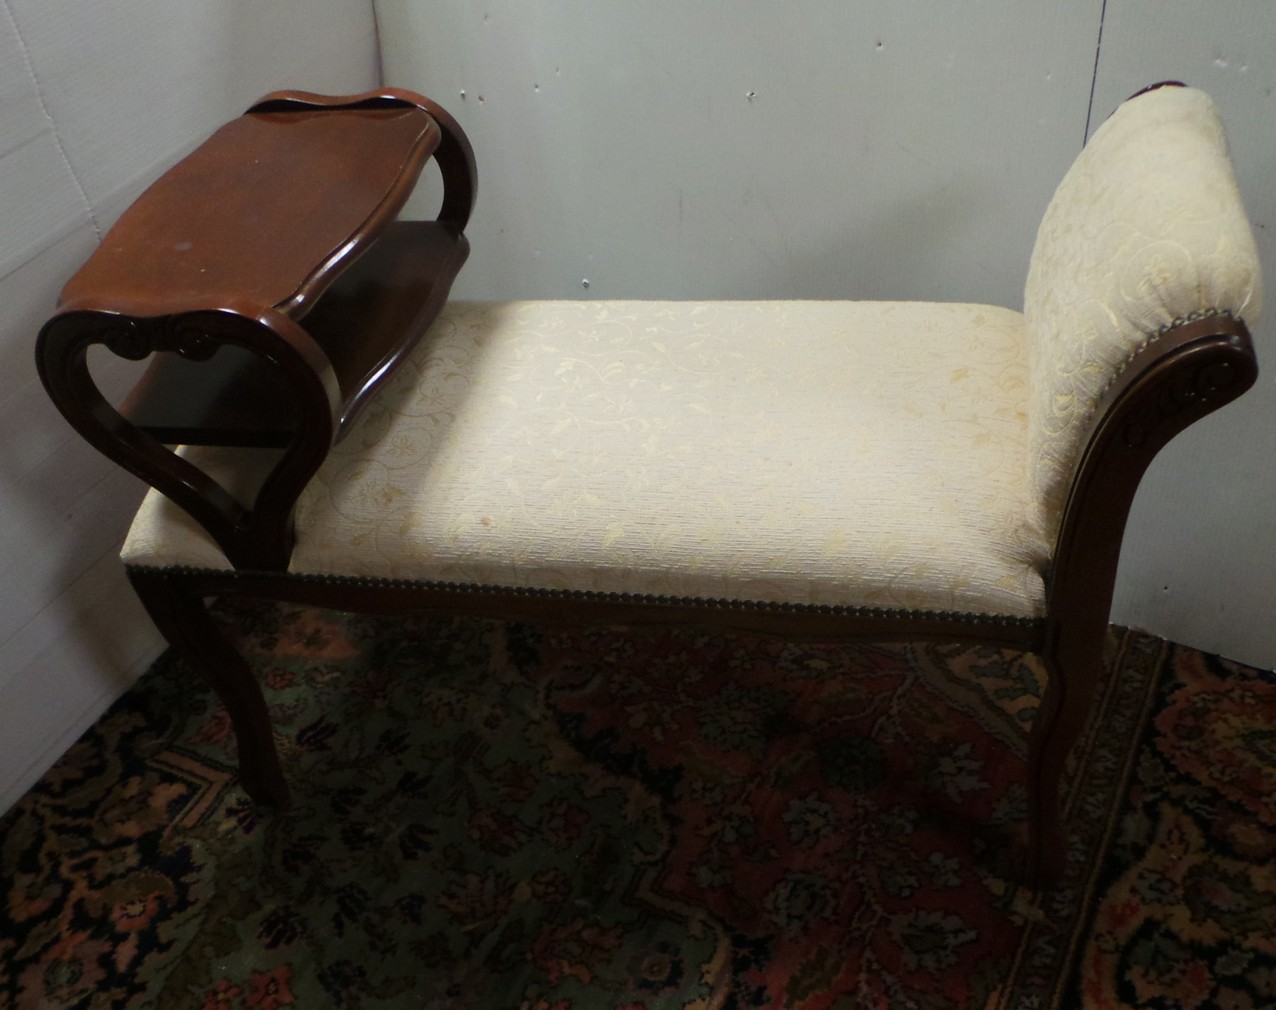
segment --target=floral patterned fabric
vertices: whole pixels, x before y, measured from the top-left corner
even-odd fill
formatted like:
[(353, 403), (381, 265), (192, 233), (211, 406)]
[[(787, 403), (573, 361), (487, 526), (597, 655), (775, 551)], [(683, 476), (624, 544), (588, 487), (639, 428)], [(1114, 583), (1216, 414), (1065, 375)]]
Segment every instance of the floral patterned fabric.
[[(320, 468), (298, 502), (291, 572), (596, 592), (1038, 616), (1044, 608), (1043, 568), (1048, 546), (1034, 537), (1034, 510), (1027, 496), (1027, 355), (1022, 314), (997, 307), (955, 304), (775, 301), (702, 303), (552, 302), (452, 303)], [(153, 491), (138, 513), (123, 553), (130, 566), (228, 568), (219, 548), (181, 510)], [(243, 451), (192, 447), (186, 457), (228, 484), (243, 470)]]
[(1039, 229), (1025, 288), (1025, 312), (1031, 336), (1031, 498), (1041, 504), (1042, 536), (1051, 542), (1098, 398), (1134, 353), (1167, 325), (1196, 313), (1222, 310), (1256, 325), (1262, 307), (1262, 275), (1251, 227), (1240, 198), (1218, 109), (1205, 93), (1188, 87), (1161, 87), (1124, 102), (1092, 137), (1058, 188)]
[(262, 675), (295, 800), (284, 812), (262, 812), (244, 799), (233, 774), (233, 742), (224, 711), (167, 658), (81, 741), (3, 821), (0, 1007), (507, 1007), (533, 1010), (910, 1007), (1044, 1007), (1077, 1005), (1079, 990), (1096, 1006), (1261, 1006), (1272, 999), (1273, 786), (1268, 739), (1276, 702), (1274, 678), (1132, 633), (1113, 642), (1114, 677), (1098, 699), (1069, 783), (1069, 870), (1055, 891), (1037, 895), (1012, 883), (1024, 814), (1024, 730), (1034, 711), (1035, 666), (1012, 653), (949, 645), (823, 646), (687, 632), (572, 631), (466, 621), (392, 621), (246, 604), (222, 614)]

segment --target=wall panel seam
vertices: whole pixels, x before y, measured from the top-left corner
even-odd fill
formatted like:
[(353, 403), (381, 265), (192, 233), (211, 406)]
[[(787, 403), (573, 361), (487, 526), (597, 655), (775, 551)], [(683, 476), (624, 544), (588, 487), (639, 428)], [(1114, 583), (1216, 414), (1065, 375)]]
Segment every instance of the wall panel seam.
[(1102, 0), (1096, 43), (1095, 59), (1092, 69), (1092, 78), (1087, 108), (1085, 129), (1082, 147), (1089, 141), (1095, 94), (1100, 63), (1104, 24), (1106, 15), (1107, 0)]
[(14, 14), (9, 0), (4, 0), (4, 10), (13, 28), (27, 72), (32, 83), (43, 115), (49, 124), (55, 144), (61, 157), (69, 172), (86, 210), (98, 241), (101, 241), (102, 235), (95, 211), (72, 163), (68, 156), (59, 131), (57, 122), (51, 114), (25, 38)]

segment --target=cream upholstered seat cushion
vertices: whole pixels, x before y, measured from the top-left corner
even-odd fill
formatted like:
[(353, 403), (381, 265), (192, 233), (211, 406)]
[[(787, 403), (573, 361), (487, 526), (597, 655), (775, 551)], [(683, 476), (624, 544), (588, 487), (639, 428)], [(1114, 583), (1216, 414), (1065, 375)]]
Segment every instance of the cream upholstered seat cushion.
[[(292, 572), (488, 585), (1029, 616), (1043, 612), (1042, 571), (1048, 548), (1033, 532), (1043, 527), (1027, 494), (1027, 356), (1023, 316), (1008, 309), (954, 303), (772, 302), (535, 302), (449, 305), (415, 352), (331, 454), (298, 502)], [(219, 548), (182, 511), (152, 491), (135, 520), (123, 553), (131, 566), (228, 568)], [(232, 451), (191, 447), (186, 455), (216, 475)]]

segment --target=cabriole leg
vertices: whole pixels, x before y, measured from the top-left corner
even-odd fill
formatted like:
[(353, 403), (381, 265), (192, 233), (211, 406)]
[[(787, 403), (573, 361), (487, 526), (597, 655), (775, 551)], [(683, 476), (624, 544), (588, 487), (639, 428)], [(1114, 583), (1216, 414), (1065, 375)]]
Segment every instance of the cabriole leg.
[(256, 802), (281, 807), (288, 803), (288, 791), (274, 743), (269, 715), (262, 691), (250, 667), (208, 613), (203, 600), (180, 585), (177, 579), (164, 574), (130, 569), (130, 580), (153, 621), (181, 660), (207, 680), (227, 709), (236, 735), (240, 780), (245, 790)]
[(1035, 886), (1045, 886), (1057, 880), (1063, 874), (1066, 858), (1066, 839), (1061, 810), (1061, 781), (1067, 759), (1085, 724), (1102, 668), (1102, 635), (1072, 636), (1047, 650), (1042, 656), (1047, 673), (1047, 682), (1041, 704), (1032, 729), (1029, 760), (1030, 819), (1029, 826), (1029, 881)]

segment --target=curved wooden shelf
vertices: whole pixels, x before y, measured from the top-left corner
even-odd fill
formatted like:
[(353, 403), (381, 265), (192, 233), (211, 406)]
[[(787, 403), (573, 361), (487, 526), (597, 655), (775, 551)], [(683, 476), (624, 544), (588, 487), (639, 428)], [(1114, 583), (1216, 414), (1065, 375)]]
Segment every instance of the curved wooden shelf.
[[(342, 399), (337, 438), (343, 435), (381, 379), (409, 352), (437, 315), (469, 250), (464, 235), (438, 222), (400, 221), (392, 223), (378, 242), (339, 276), (300, 322), (325, 353), (333, 369)], [(205, 444), (250, 447), (285, 447), (296, 430), (297, 417), (289, 402), (279, 397), (277, 376), (259, 356), (242, 348), (223, 346), (209, 361), (194, 361), (174, 352), (159, 352), (121, 407), (121, 414), (165, 444)], [(386, 334), (400, 334), (398, 341), (385, 341)]]

